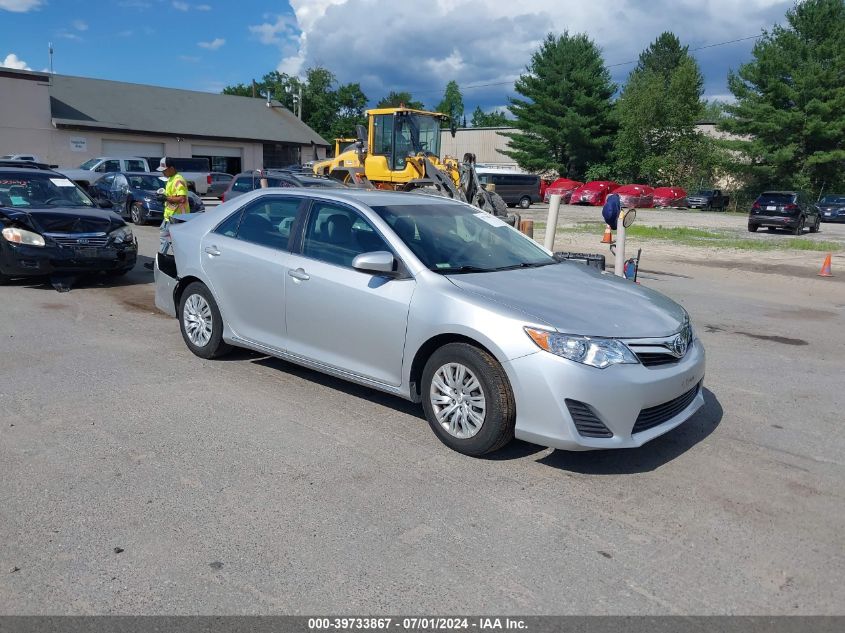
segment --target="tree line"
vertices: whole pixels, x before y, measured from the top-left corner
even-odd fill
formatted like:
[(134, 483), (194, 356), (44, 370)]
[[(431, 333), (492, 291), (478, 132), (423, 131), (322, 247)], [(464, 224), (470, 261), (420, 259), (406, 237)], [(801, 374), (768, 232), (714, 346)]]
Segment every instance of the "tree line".
[[(695, 187), (728, 178), (752, 191), (770, 187), (818, 192), (845, 189), (845, 0), (803, 0), (787, 11), (785, 24), (762, 32), (752, 51), (751, 59), (729, 74), (728, 87), (735, 100), (731, 103), (708, 103), (703, 97), (703, 77), (698, 63), (674, 33), (664, 32), (643, 51), (622, 88), (614, 84), (597, 44), (584, 34), (548, 34), (513, 87), (518, 96), (509, 99), (507, 111), (484, 112), (477, 106), (469, 118), (473, 127), (514, 127), (506, 154), (525, 170), (550, 176), (564, 176), (579, 180), (610, 179), (622, 182)], [(368, 100), (357, 83), (339, 85), (330, 70), (319, 67), (307, 70), (303, 81), (278, 72), (267, 73), (257, 87), (292, 109), (294, 95), (302, 88), (304, 122), (327, 139), (349, 135), (364, 121)], [(434, 110), (448, 114), (460, 125), (467, 125), (463, 96), (456, 81), (450, 81)], [(391, 92), (376, 103), (378, 107), (405, 106), (424, 110), (424, 104), (408, 92)], [(701, 133), (696, 125), (703, 120), (713, 122), (730, 137), (720, 139)], [(224, 94), (252, 95), (252, 86), (238, 85), (224, 88)]]

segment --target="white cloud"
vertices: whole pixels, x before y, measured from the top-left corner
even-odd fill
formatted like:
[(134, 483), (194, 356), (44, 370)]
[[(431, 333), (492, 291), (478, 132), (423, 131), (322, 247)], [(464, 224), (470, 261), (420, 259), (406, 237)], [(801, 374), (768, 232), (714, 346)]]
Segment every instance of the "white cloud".
[(211, 50), (216, 50), (225, 44), (226, 39), (220, 38), (215, 38), (214, 40), (207, 42), (198, 42), (198, 46), (204, 48)]
[(74, 29), (81, 31), (85, 31), (89, 29), (87, 23), (82, 20), (75, 20), (71, 23)]
[(1, 63), (0, 61), (0, 67), (4, 67), (9, 68), (20, 70), (31, 70), (28, 64), (24, 61), (18, 58), (16, 54), (10, 52), (5, 58)]
[(68, 31), (63, 30), (58, 33), (58, 37), (66, 39), (73, 41), (82, 41), (83, 38), (76, 34)]
[[(296, 23), (283, 16), (249, 28), (261, 42), (283, 47), (278, 70), (291, 73), (319, 64), (331, 69), (341, 82), (360, 82), (367, 95), (376, 100), (390, 90), (407, 90), (430, 105), (439, 101), (446, 82), (454, 78), (463, 88), (472, 84), (500, 83), (504, 85), (464, 91), (466, 105), (501, 103), (547, 33), (587, 33), (602, 49), (607, 65), (633, 60), (664, 30), (673, 30), (690, 48), (757, 34), (782, 19), (794, 0), (707, 0), (651, 0), (592, 0), (587, 3), (565, 3), (565, 12), (559, 0), (521, 0), (512, 3), (499, 0), (436, 0), (420, 12), (418, 4), (381, 0), (290, 0)], [(698, 57), (706, 78), (708, 92), (724, 93), (727, 70), (745, 61), (753, 42), (704, 50)], [(633, 65), (621, 65), (611, 68), (615, 80), (623, 82)]]
[(27, 12), (31, 10), (39, 8), (43, 4), (43, 0), (0, 0), (0, 10), (5, 10), (13, 12)]
[(177, 10), (185, 12), (189, 11), (190, 7), (189, 3), (178, 1), (173, 1), (172, 6)]

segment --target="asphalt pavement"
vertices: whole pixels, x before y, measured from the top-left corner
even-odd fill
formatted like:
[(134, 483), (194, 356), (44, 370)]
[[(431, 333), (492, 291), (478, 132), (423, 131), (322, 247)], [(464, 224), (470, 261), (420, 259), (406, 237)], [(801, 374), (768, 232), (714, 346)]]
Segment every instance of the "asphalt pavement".
[(842, 377), (845, 370), (845, 295), (839, 282), (652, 259), (640, 281), (677, 299), (689, 310), (708, 353), (705, 408), (686, 424), (637, 450), (567, 453), (518, 442), (487, 459), (472, 459), (450, 451), (436, 440), (417, 405), (247, 351), (214, 362), (197, 359), (183, 344), (177, 322), (154, 310), (152, 275), (140, 265), (155, 253), (157, 228), (137, 228), (144, 258), (123, 281), (90, 280), (62, 294), (45, 284), (17, 282), (0, 289), (0, 614), (384, 614), (388, 613), (651, 614), (842, 614), (845, 603), (845, 486)]

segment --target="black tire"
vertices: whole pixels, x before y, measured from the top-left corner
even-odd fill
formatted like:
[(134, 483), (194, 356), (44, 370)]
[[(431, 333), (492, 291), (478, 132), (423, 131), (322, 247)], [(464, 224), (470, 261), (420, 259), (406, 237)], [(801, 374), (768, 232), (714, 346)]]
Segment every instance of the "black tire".
[(818, 215), (815, 222), (810, 228), (810, 233), (818, 233), (820, 230), (821, 219)]
[(490, 192), (489, 194), (493, 207), (494, 212), (493, 214), (497, 216), (504, 217), (508, 216), (508, 207), (504, 200), (498, 193), (494, 192)]
[(518, 202), (519, 209), (520, 208), (524, 210), (528, 209), (531, 205), (531, 201), (530, 197), (526, 196), (523, 196)]
[(6, 285), (7, 284), (11, 281), (11, 277), (7, 276), (2, 273), (0, 273), (0, 286)]
[(748, 224), (748, 231), (751, 232), (757, 232), (757, 231), (759, 227), (758, 225)]
[(130, 218), (133, 223), (139, 226), (146, 224), (145, 211), (143, 206), (140, 202), (136, 202), (131, 205), (130, 211)]
[[(210, 359), (222, 356), (231, 350), (231, 346), (224, 342), (222, 338), (223, 330), (223, 324), (219, 309), (212, 294), (205, 285), (199, 282), (190, 283), (180, 297), (179, 308), (177, 314), (183, 339), (190, 350), (196, 355), (205, 359)], [(185, 319), (185, 306), (194, 295), (201, 297), (205, 302), (210, 310), (211, 324), (211, 333), (207, 342), (202, 345), (195, 344), (190, 338), (186, 330)]]
[(801, 235), (803, 232), (805, 224), (805, 218), (801, 217), (799, 222), (797, 226), (793, 229), (792, 230), (793, 235)]
[[(422, 400), (424, 412), (435, 435), (448, 447), (458, 452), (475, 457), (500, 449), (513, 439), (516, 415), (515, 403), (510, 384), (504, 371), (499, 363), (487, 352), (467, 343), (450, 343), (436, 350), (428, 360), (423, 371), (422, 380)], [(448, 363), (459, 363), (471, 371), (478, 381), (485, 400), (484, 417), (479, 430), (470, 438), (458, 438), (451, 434), (438, 422), (430, 394), (435, 373)]]

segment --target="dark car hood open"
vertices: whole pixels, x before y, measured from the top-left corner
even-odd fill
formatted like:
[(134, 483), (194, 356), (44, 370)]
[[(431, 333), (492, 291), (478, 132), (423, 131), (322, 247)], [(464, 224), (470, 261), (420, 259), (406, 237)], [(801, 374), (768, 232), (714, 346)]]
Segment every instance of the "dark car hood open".
[(39, 233), (91, 233), (102, 232), (106, 233), (125, 225), (124, 221), (113, 212), (99, 209), (73, 208), (16, 209), (0, 208), (0, 214), (12, 221), (21, 225), (26, 226)]
[(449, 279), (460, 288), (521, 311), (534, 319), (544, 322), (564, 333), (606, 337), (639, 338), (668, 336), (681, 328), (686, 315), (682, 307), (662, 294), (610, 274), (602, 274), (592, 268), (579, 263), (564, 262), (542, 267), (497, 272), (450, 275)]

